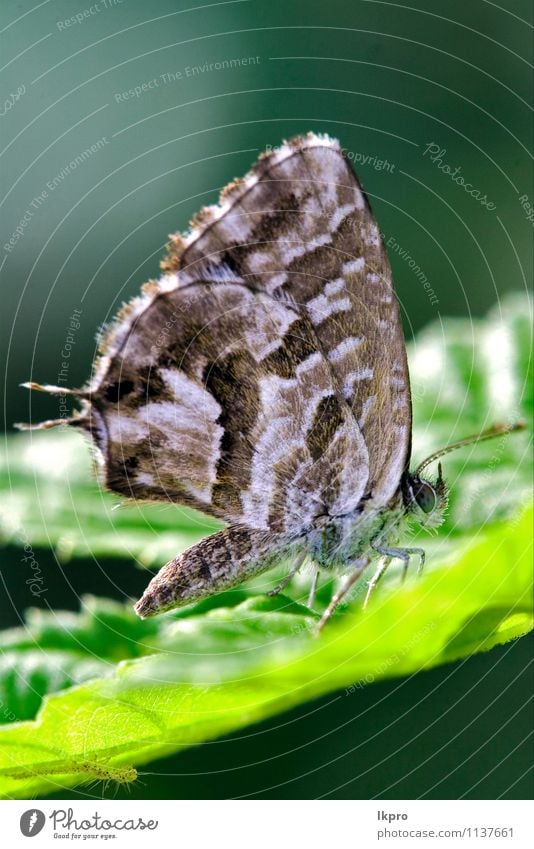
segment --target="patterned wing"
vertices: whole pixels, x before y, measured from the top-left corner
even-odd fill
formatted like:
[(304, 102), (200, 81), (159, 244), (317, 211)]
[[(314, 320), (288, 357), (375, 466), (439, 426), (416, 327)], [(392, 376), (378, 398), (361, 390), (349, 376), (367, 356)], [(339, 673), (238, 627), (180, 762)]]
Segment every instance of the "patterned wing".
[(379, 507), (386, 504), (398, 490), (400, 478), (409, 461), (411, 437), (411, 402), (405, 347), (390, 267), (380, 234), (366, 196), (336, 141), (324, 136), (310, 135), (295, 139), (262, 158), (246, 178), (228, 187), (221, 199), (221, 206), (204, 209), (188, 237), (175, 236), (165, 267), (169, 270), (179, 269), (183, 286), (210, 267), (256, 292), (262, 292), (301, 316), (300, 333), (294, 332), (291, 344), (293, 358), (305, 358), (311, 341), (327, 362), (340, 397), (346, 401), (362, 434), (368, 453), (368, 478), (365, 493)]
[(356, 422), (338, 390), (327, 361), (314, 346), (312, 325), (296, 308), (264, 292), (253, 291), (221, 263), (205, 262), (196, 267), (194, 278), (184, 282), (181, 274), (170, 274), (145, 288), (144, 296), (127, 306), (103, 343), (103, 355), (78, 424), (90, 430), (102, 458), (102, 470), (107, 486), (125, 495), (184, 503), (230, 522), (273, 532), (296, 534), (307, 528), (319, 515), (348, 513), (356, 508), (367, 482), (367, 451)]
[(410, 398), (404, 344), (387, 258), (369, 205), (337, 142), (309, 134), (260, 159), (248, 176), (225, 189), (219, 206), (203, 209), (187, 237), (174, 236), (162, 280), (145, 286), (143, 295), (126, 306), (103, 342), (102, 353), (81, 417), (73, 422), (90, 430), (100, 453), (105, 482), (112, 490), (136, 497), (174, 500), (236, 524), (277, 532), (298, 533), (310, 527), (318, 517), (354, 513), (364, 496), (383, 507), (396, 492), (409, 455), (411, 423)]

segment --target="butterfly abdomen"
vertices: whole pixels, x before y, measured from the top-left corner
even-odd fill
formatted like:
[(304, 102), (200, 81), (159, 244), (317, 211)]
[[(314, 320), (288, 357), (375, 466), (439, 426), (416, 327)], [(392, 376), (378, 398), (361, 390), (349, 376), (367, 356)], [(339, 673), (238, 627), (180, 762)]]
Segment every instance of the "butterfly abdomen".
[(137, 613), (143, 618), (199, 600), (235, 586), (247, 579), (272, 567), (292, 548), (285, 540), (278, 539), (268, 532), (241, 527), (231, 527), (211, 535), (180, 554), (164, 566), (152, 580), (135, 608)]

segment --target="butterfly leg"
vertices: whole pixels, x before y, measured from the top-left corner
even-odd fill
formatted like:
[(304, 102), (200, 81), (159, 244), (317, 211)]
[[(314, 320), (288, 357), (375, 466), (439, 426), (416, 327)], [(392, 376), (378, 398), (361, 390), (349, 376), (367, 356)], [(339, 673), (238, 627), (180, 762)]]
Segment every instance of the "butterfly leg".
[(375, 550), (381, 554), (393, 558), (401, 559), (403, 562), (403, 572), (402, 570), (401, 584), (405, 580), (409, 564), (410, 556), (416, 553), (419, 557), (419, 561), (418, 574), (420, 574), (424, 565), (425, 559), (425, 551), (421, 548), (408, 547), (406, 548), (390, 548), (382, 546), (375, 546)]
[[(417, 570), (417, 575), (419, 576), (423, 569), (425, 561), (425, 553), (424, 549), (415, 547), (412, 547), (404, 549), (410, 555), (419, 555), (419, 562)], [(403, 583), (406, 577), (408, 565), (404, 563), (402, 576), (401, 581)]]
[(418, 553), (420, 559), (417, 571), (417, 576), (421, 575), (422, 572), (424, 567), (426, 554), (425, 553), (424, 549), (418, 548), (420, 549), (413, 549), (413, 553)]
[(361, 575), (369, 563), (369, 558), (364, 558), (353, 561), (351, 565), (354, 570), (348, 577), (337, 592), (333, 596), (318, 625), (318, 631), (320, 632), (324, 626), (331, 617), (337, 606)]
[(306, 553), (302, 553), (297, 559), (291, 567), (288, 573), (280, 582), (280, 583), (271, 590), (266, 593), (270, 597), (277, 595), (289, 584), (291, 580), (301, 567), (306, 557)]
[(384, 556), (379, 564), (379, 565), (368, 584), (368, 587), (363, 606), (364, 610), (367, 607), (371, 594), (391, 562), (392, 557)]
[(307, 601), (307, 607), (311, 608), (314, 602), (317, 589), (319, 573), (319, 568), (316, 566), (314, 566), (314, 573), (310, 590)]

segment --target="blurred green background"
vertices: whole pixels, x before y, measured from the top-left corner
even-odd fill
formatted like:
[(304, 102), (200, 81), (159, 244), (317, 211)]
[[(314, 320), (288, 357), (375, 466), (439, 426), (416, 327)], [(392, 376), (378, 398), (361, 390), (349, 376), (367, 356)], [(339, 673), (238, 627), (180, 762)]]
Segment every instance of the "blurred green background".
[[(70, 316), (80, 310), (68, 368), (72, 387), (87, 380), (95, 350), (95, 332), (145, 280), (156, 275), (167, 233), (185, 228), (191, 215), (203, 204), (214, 202), (222, 185), (245, 172), (264, 146), (309, 129), (335, 134), (349, 153), (368, 192), (385, 238), (399, 247), (390, 254), (407, 334), (442, 315), (481, 315), (507, 291), (525, 289), (532, 277), (532, 229), (525, 206), (532, 198), (532, 125), (529, 119), (532, 50), (531, 3), (415, 1), (410, 6), (372, 0), (318, 2), (249, 0), (193, 5), (188, 2), (124, 0), (25, 2), (2, 3), (1, 207), (2, 344), (6, 424), (57, 416), (57, 398), (31, 397), (17, 386), (28, 378), (56, 383)], [(131, 794), (140, 797), (331, 797), (530, 797), (533, 792), (529, 743), (532, 643), (524, 641), (408, 680), (379, 684), (347, 697), (331, 697), (236, 736), (157, 763)], [(76, 562), (61, 568), (51, 554), (41, 553), (53, 606), (76, 609), (82, 591), (121, 598), (141, 591), (147, 578), (128, 561)], [(2, 626), (18, 624), (29, 598), (17, 581), (20, 554), (9, 551), (3, 565)], [(454, 178), (463, 177), (479, 195), (470, 195)], [(434, 298), (423, 288), (421, 273), (430, 281)]]

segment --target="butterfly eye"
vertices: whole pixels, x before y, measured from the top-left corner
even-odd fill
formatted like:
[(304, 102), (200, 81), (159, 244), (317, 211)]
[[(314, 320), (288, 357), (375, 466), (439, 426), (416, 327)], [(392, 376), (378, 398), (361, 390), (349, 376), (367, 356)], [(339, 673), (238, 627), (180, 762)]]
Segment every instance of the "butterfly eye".
[(428, 482), (420, 479), (413, 487), (413, 492), (415, 500), (422, 511), (426, 514), (432, 513), (436, 508), (438, 500), (436, 492), (433, 486)]

